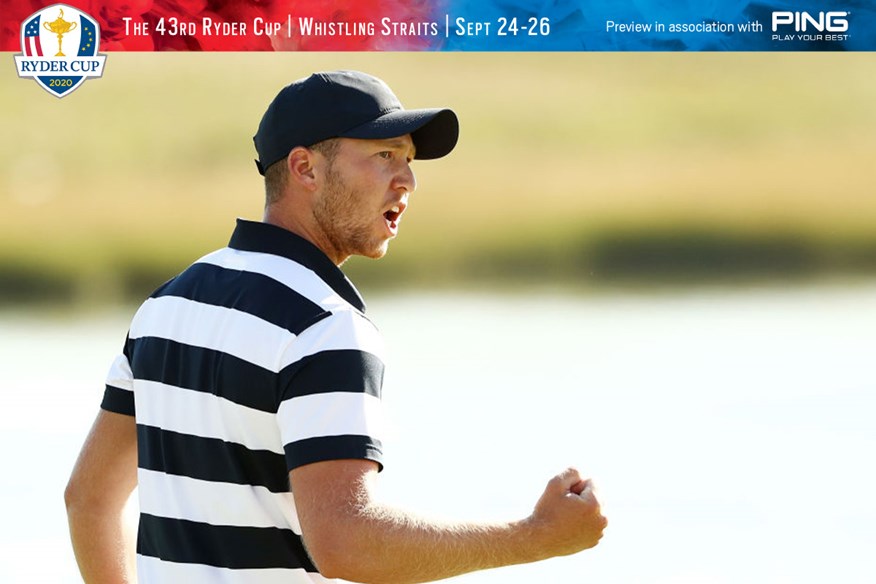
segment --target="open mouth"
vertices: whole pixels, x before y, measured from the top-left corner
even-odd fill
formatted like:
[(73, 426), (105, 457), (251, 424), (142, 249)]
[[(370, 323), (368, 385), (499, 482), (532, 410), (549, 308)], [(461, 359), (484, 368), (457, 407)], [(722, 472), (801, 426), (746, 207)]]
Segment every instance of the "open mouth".
[(396, 229), (398, 225), (398, 222), (401, 216), (402, 211), (400, 207), (397, 205), (384, 213), (384, 216), (387, 221), (392, 229)]

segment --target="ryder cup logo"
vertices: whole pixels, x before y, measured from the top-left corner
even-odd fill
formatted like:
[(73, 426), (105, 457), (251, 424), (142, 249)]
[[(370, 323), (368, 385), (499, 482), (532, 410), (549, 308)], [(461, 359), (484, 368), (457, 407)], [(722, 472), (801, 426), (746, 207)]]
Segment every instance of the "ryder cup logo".
[(19, 77), (32, 77), (53, 96), (64, 97), (78, 87), (88, 78), (102, 76), (106, 56), (97, 54), (100, 38), (99, 24), (86, 13), (67, 5), (55, 4), (33, 14), (22, 23), (21, 36), (22, 55), (14, 55)]

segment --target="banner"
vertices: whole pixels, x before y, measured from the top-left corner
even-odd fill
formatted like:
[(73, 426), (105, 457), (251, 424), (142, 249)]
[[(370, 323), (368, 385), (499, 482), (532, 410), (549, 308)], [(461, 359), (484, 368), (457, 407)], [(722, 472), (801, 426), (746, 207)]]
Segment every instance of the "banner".
[[(862, 0), (793, 2), (786, 0), (719, 0), (596, 2), (589, 0), (487, 0), (426, 0), (411, 2), (396, 0), (364, 0), (343, 2), (320, 0), (71, 0), (67, 5), (92, 16), (99, 23), (104, 51), (585, 51), (871, 51), (876, 49), (876, 2)], [(22, 28), (30, 15), (46, 6), (46, 2), (15, 0), (4, 10), (0, 44), (4, 51), (19, 51), (24, 39)]]

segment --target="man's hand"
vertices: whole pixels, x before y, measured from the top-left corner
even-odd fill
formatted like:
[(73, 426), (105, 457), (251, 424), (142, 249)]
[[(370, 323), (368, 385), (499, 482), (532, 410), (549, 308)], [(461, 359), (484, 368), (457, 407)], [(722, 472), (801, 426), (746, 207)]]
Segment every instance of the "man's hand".
[(584, 480), (576, 469), (569, 468), (550, 480), (529, 519), (535, 534), (535, 540), (547, 557), (572, 554), (582, 550), (594, 547), (602, 537), (607, 521), (603, 516), (590, 479)]

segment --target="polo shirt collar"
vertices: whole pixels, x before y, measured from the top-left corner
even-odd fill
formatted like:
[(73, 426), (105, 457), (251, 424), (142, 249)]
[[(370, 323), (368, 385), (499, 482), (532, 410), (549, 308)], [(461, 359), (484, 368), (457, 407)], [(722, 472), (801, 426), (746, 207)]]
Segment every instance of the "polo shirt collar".
[(236, 226), (229, 243), (229, 247), (243, 251), (267, 253), (287, 258), (300, 264), (313, 271), (341, 297), (361, 312), (365, 312), (365, 302), (353, 284), (335, 264), (316, 246), (302, 237), (283, 228), (267, 223), (244, 220), (238, 218)]

